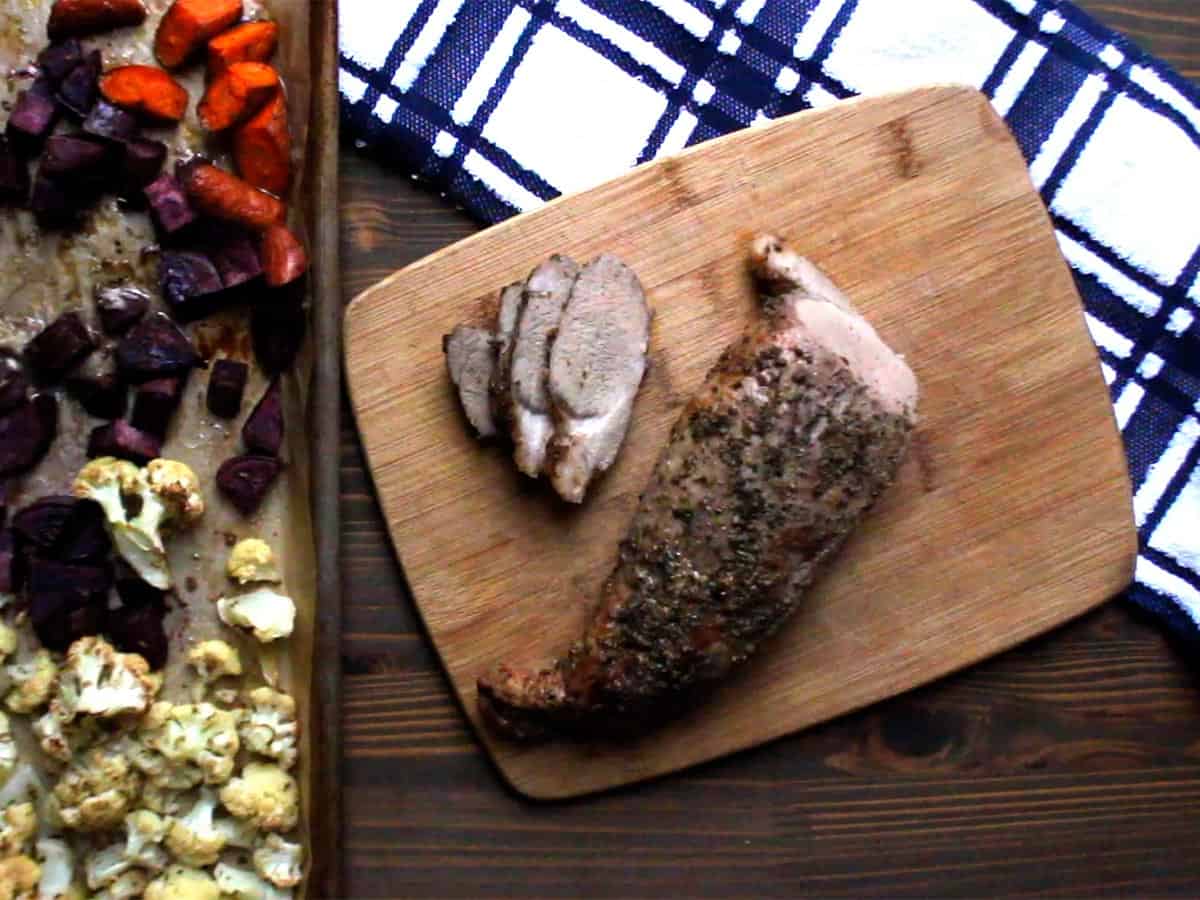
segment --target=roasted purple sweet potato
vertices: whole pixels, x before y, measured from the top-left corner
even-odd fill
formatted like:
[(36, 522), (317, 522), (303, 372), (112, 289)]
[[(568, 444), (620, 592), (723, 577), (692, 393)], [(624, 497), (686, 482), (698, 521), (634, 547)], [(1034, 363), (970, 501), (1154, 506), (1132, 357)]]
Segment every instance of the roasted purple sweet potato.
[(111, 420), (121, 418), (125, 413), (128, 400), (127, 388), (115, 371), (78, 373), (69, 376), (65, 383), (67, 390), (81, 405), (88, 414), (97, 418)]
[(268, 456), (278, 456), (283, 441), (285, 424), (284, 419), (281, 384), (280, 380), (277, 376), (272, 381), (264, 394), (244, 423), (242, 431), (242, 439), (247, 450), (254, 454), (260, 454)]
[(39, 175), (56, 181), (76, 183), (94, 180), (111, 172), (114, 157), (109, 147), (99, 141), (84, 137), (65, 135), (54, 135), (46, 140), (39, 167)]
[(107, 140), (124, 143), (136, 137), (138, 133), (138, 122), (134, 115), (100, 98), (95, 104), (82, 124), (82, 130), (87, 133)]
[(211, 413), (219, 418), (233, 419), (240, 413), (249, 371), (248, 364), (223, 358), (214, 362), (211, 368), (207, 393), (207, 406)]
[[(47, 230), (72, 227), (79, 222), (83, 210), (79, 202), (81, 198), (77, 191), (73, 191), (61, 182), (39, 175), (34, 181), (30, 199), (30, 207), (39, 226)], [(86, 198), (90, 204), (91, 198), (89, 193)]]
[(154, 313), (142, 319), (118, 343), (116, 354), (118, 370), (126, 382), (139, 384), (160, 378), (182, 376), (202, 363), (202, 359), (190, 340), (169, 317), (161, 313)]
[[(57, 433), (56, 419), (53, 428), (47, 428), (47, 418), (41, 405), (31, 400), (0, 416), (0, 477), (19, 474), (33, 468), (45, 454)], [(47, 394), (40, 396), (53, 397)]]
[(269, 375), (277, 375), (290, 369), (303, 344), (307, 325), (307, 318), (301, 301), (275, 294), (254, 307), (251, 317), (251, 332), (253, 348), (260, 367)]
[(5, 138), (0, 137), (0, 204), (23, 206), (28, 202), (30, 190), (30, 181), (28, 168), (24, 159), (19, 155)]
[(63, 529), (62, 534), (50, 554), (53, 559), (68, 563), (88, 562), (102, 564), (108, 559), (112, 549), (103, 509), (94, 500), (81, 500), (73, 509)]
[(86, 454), (90, 458), (109, 456), (125, 459), (138, 464), (143, 465), (161, 455), (162, 443), (158, 437), (138, 429), (123, 420), (117, 420), (107, 425), (100, 426), (91, 431)]
[(59, 546), (76, 514), (77, 507), (85, 501), (69, 495), (50, 495), (39, 499), (27, 505), (14, 514), (11, 525), (16, 546), (32, 548), (37, 555), (50, 559), (56, 558), (55, 548)]
[(209, 254), (225, 288), (229, 289), (240, 286), (257, 278), (262, 274), (262, 266), (255, 243), (244, 233), (234, 231), (224, 240), (215, 244)]
[(99, 633), (103, 626), (107, 591), (111, 585), (111, 573), (106, 566), (90, 565), (71, 565), (48, 560), (36, 560), (31, 563), (26, 591), (28, 595), (30, 620), (39, 641), (50, 650), (63, 651), (74, 641), (83, 636)]
[(123, 652), (141, 654), (153, 670), (161, 669), (166, 664), (168, 653), (168, 641), (164, 626), (164, 611), (152, 605), (124, 606), (107, 612), (106, 630), (116, 648)]
[(116, 556), (113, 561), (114, 584), (117, 595), (125, 606), (131, 607), (149, 605), (165, 611), (165, 592), (145, 582), (123, 558)]
[(41, 429), (41, 439), (43, 443), (39, 447), (39, 459), (49, 448), (58, 434), (59, 408), (57, 397), (53, 393), (41, 392), (33, 395), (30, 401)]
[(167, 146), (159, 141), (142, 138), (137, 138), (126, 142), (120, 163), (122, 191), (129, 197), (140, 197), (145, 200), (145, 188), (159, 177), (167, 156)]
[(91, 110), (99, 94), (99, 80), (102, 69), (102, 60), (100, 51), (94, 50), (84, 54), (83, 59), (67, 75), (58, 86), (57, 97), (59, 104), (68, 111), (81, 119), (85, 118)]
[(219, 469), (216, 476), (218, 490), (241, 514), (249, 516), (259, 508), (283, 468), (283, 464), (275, 457), (250, 455), (240, 455), (227, 460)]
[(197, 216), (179, 182), (170, 173), (164, 173), (144, 188), (144, 194), (148, 203), (156, 226), (167, 235), (174, 235), (197, 220)]
[(224, 288), (221, 278), (212, 260), (204, 254), (190, 251), (169, 251), (160, 256), (159, 271), (161, 289), (164, 300), (175, 318), (186, 322), (202, 318), (213, 313), (227, 298), (220, 296)]
[(184, 377), (173, 377), (153, 380), (140, 385), (136, 392), (130, 422), (133, 427), (165, 440), (171, 420), (179, 406), (182, 398), (185, 381)]
[(6, 413), (27, 401), (29, 384), (22, 361), (16, 353), (8, 349), (0, 349), (0, 414)]
[(118, 336), (125, 333), (135, 324), (143, 318), (149, 309), (150, 301), (149, 295), (145, 291), (131, 285), (111, 285), (96, 288), (94, 299), (97, 316), (105, 335)]
[(15, 146), (25, 153), (35, 152), (54, 127), (59, 115), (59, 107), (55, 99), (55, 86), (44, 78), (39, 78), (28, 88), (19, 93), (7, 124), (6, 133)]
[(62, 314), (29, 341), (24, 350), (25, 359), (38, 379), (47, 382), (57, 381), (70, 369), (96, 349), (95, 339), (79, 312), (71, 311)]
[(42, 50), (36, 58), (36, 64), (41, 75), (56, 87), (78, 65), (83, 61), (83, 52), (80, 42), (74, 38), (69, 38), (51, 44)]

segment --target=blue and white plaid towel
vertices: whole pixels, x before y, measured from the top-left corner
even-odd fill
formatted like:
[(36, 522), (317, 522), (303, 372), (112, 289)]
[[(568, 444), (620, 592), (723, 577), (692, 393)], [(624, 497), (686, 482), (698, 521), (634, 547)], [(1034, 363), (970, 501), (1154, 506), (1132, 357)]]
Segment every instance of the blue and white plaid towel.
[(1200, 93), (1167, 67), (1064, 1), (1047, 0), (341, 0), (341, 88), (349, 133), (440, 188), (485, 222), (495, 222), (566, 192), (586, 188), (646, 160), (760, 121), (860, 93), (888, 91), (929, 82), (964, 82), (983, 89), (1014, 130), (1057, 228), (1060, 245), (1076, 276), (1127, 447), (1142, 547), (1130, 598), (1200, 644), (1200, 330), (1195, 321), (1200, 303)]

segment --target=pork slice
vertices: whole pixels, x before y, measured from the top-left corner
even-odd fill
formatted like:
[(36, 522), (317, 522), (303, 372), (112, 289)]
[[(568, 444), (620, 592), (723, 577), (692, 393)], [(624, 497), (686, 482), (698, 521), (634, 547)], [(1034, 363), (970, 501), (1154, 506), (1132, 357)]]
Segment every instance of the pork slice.
[(548, 444), (554, 433), (551, 401), (548, 390), (548, 371), (551, 347), (563, 310), (579, 272), (579, 264), (565, 256), (555, 255), (535, 269), (525, 283), (523, 301), (511, 350), (509, 417), (509, 425), (514, 445), (514, 458), (519, 470), (535, 479), (542, 473)]
[(555, 490), (568, 502), (581, 503), (592, 480), (612, 465), (624, 440), (629, 425), (633, 404), (645, 372), (651, 317), (645, 294), (635, 273), (615, 256), (605, 254), (583, 267), (564, 310), (551, 351), (548, 386), (554, 409), (555, 433), (547, 452), (546, 471)]
[(493, 333), (485, 329), (459, 324), (442, 342), (451, 379), (457, 389), (462, 407), (469, 422), (481, 439), (496, 436), (497, 430), (493, 415), (489, 388), (496, 362), (496, 339)]
[(493, 417), (499, 429), (507, 429), (509, 425), (508, 419), (511, 407), (511, 374), (513, 341), (524, 302), (524, 283), (518, 282), (507, 286), (500, 293), (496, 325), (496, 360), (489, 387)]

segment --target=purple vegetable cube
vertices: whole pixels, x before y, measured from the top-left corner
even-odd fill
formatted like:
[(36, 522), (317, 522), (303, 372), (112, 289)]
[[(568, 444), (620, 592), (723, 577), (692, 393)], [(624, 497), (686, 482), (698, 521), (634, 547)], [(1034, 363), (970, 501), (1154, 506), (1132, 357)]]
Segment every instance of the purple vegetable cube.
[(22, 508), (14, 515), (11, 526), (16, 546), (33, 548), (37, 555), (46, 558), (54, 558), (55, 548), (59, 546), (82, 500), (68, 495), (50, 495), (39, 499)]
[(73, 563), (89, 562), (103, 564), (111, 553), (111, 544), (104, 512), (98, 503), (91, 500), (81, 500), (74, 507), (59, 539), (50, 554), (51, 558), (62, 562)]
[(53, 394), (46, 392), (34, 394), (30, 401), (37, 415), (39, 423), (46, 438), (46, 448), (57, 437), (59, 413), (57, 397)]
[(96, 340), (78, 312), (70, 311), (62, 314), (29, 341), (25, 348), (25, 358), (37, 377), (46, 382), (57, 381), (70, 369), (96, 349)]
[(160, 141), (138, 138), (129, 141), (125, 144), (121, 167), (123, 189), (127, 194), (144, 196), (143, 192), (145, 188), (159, 177), (167, 155), (167, 146)]
[(33, 401), (29, 401), (0, 416), (0, 477), (18, 474), (33, 468), (45, 454), (57, 433), (57, 426), (48, 430), (41, 406)]
[(165, 613), (165, 592), (145, 582), (131, 566), (122, 558), (118, 556), (113, 558), (114, 583), (117, 594), (124, 606), (152, 606)]
[(242, 432), (243, 444), (251, 453), (269, 456), (277, 456), (282, 445), (284, 436), (284, 420), (281, 385), (280, 379), (276, 377), (246, 420)]
[(18, 205), (23, 206), (29, 201), (30, 181), (28, 167), (25, 161), (12, 147), (6, 139), (0, 137), (0, 204)]
[(119, 342), (116, 353), (118, 369), (122, 377), (129, 383), (139, 384), (159, 378), (181, 376), (201, 364), (201, 357), (189, 339), (170, 318), (161, 313), (155, 313), (142, 319)]
[(147, 382), (139, 386), (136, 392), (130, 422), (135, 428), (160, 438), (165, 438), (171, 419), (181, 402), (185, 381), (184, 377), (158, 379)]
[(142, 465), (160, 456), (162, 448), (161, 441), (158, 437), (135, 428), (124, 420), (117, 420), (107, 425), (100, 426), (91, 431), (86, 454), (90, 458), (109, 456), (120, 458)]
[(245, 233), (236, 233), (214, 247), (209, 253), (225, 288), (233, 288), (249, 282), (263, 274), (258, 251), (254, 242)]
[(27, 587), (30, 619), (36, 634), (45, 647), (58, 651), (66, 650), (73, 641), (86, 635), (99, 633), (103, 625), (106, 595), (111, 583), (111, 573), (106, 567), (90, 565), (72, 565), (46, 560), (35, 560), (30, 567)]
[(80, 118), (85, 118), (92, 108), (99, 94), (99, 80), (102, 69), (102, 60), (100, 51), (94, 50), (84, 55), (80, 63), (71, 70), (58, 86), (57, 98), (60, 105)]
[(112, 420), (123, 416), (127, 405), (127, 389), (115, 371), (97, 373), (82, 373), (68, 377), (65, 384), (68, 391), (81, 405), (88, 414), (97, 418)]
[(134, 138), (138, 132), (138, 122), (132, 114), (101, 99), (97, 101), (82, 124), (83, 131), (104, 139), (124, 143)]
[(164, 626), (164, 610), (151, 605), (131, 606), (108, 611), (106, 629), (116, 648), (123, 652), (140, 654), (154, 671), (160, 669), (166, 664), (168, 653), (168, 642)]
[(36, 59), (37, 66), (42, 76), (55, 85), (61, 83), (83, 60), (83, 51), (80, 43), (77, 39), (71, 38), (52, 43), (40, 52)]
[(97, 315), (104, 332), (112, 337), (123, 334), (144, 317), (149, 309), (150, 301), (149, 295), (139, 288), (129, 285), (112, 285), (96, 289), (94, 298)]
[(39, 177), (60, 181), (78, 182), (93, 180), (105, 174), (112, 161), (112, 155), (109, 147), (102, 143), (88, 138), (63, 135), (53, 135), (46, 141), (39, 168)]
[(211, 369), (207, 393), (207, 406), (211, 413), (219, 418), (232, 419), (239, 415), (248, 378), (249, 367), (245, 363), (223, 358), (214, 362)]
[(45, 79), (38, 79), (29, 88), (19, 93), (7, 124), (6, 134), (13, 143), (25, 152), (33, 152), (42, 142), (51, 131), (58, 118), (59, 109), (54, 97), (54, 87)]
[(259, 508), (283, 468), (283, 464), (275, 457), (247, 455), (230, 458), (222, 464), (217, 473), (217, 487), (221, 494), (241, 513), (248, 516)]
[(23, 364), (16, 353), (8, 349), (0, 350), (0, 413), (6, 413), (26, 402), (29, 385)]
[(292, 299), (273, 296), (254, 306), (251, 317), (251, 332), (253, 348), (260, 367), (269, 375), (279, 374), (290, 369), (303, 344), (307, 326), (307, 317), (302, 303)]
[(152, 216), (158, 228), (167, 235), (172, 235), (194, 222), (198, 218), (190, 204), (180, 183), (169, 174), (164, 173), (144, 188), (144, 194), (149, 204)]
[(39, 176), (34, 181), (31, 194), (30, 205), (38, 225), (46, 230), (72, 227), (78, 224), (82, 211), (71, 191), (63, 183)]
[(220, 296), (224, 287), (213, 261), (207, 256), (201, 253), (186, 251), (169, 251), (161, 254), (159, 270), (162, 295), (173, 316), (182, 321), (192, 321), (210, 315), (228, 298)]

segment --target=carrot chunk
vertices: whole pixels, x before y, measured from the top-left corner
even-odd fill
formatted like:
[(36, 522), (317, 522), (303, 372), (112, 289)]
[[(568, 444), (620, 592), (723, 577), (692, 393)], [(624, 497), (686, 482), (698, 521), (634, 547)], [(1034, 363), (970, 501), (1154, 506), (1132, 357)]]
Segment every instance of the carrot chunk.
[(48, 19), (47, 30), (49, 38), (53, 40), (105, 31), (120, 27), (138, 25), (146, 19), (147, 11), (140, 0), (55, 0)]
[(179, 122), (186, 112), (189, 96), (186, 90), (168, 73), (156, 67), (141, 65), (128, 65), (111, 70), (100, 80), (100, 91), (110, 103), (157, 120)]
[(279, 93), (280, 81), (275, 69), (265, 63), (244, 62), (234, 64), (210, 83), (198, 107), (199, 118), (209, 131), (222, 131), (250, 118)]
[(242, 16), (243, 8), (241, 0), (176, 0), (158, 25), (155, 42), (155, 56), (165, 68), (175, 68), (184, 64), (211, 39), (233, 26)]
[(303, 245), (293, 232), (285, 226), (277, 225), (269, 228), (263, 233), (260, 254), (266, 285), (273, 287), (281, 287), (294, 281), (303, 275), (308, 269), (308, 257)]
[(234, 158), (240, 175), (251, 185), (283, 197), (287, 194), (291, 180), (291, 141), (286, 98), (280, 90), (258, 113), (234, 131), (233, 148)]
[(231, 66), (240, 62), (267, 62), (275, 53), (278, 37), (278, 27), (273, 21), (243, 23), (213, 38), (208, 45), (208, 73), (210, 78), (215, 78)]
[(264, 231), (273, 225), (281, 225), (285, 222), (287, 207), (281, 200), (254, 187), (242, 179), (209, 163), (195, 162), (179, 168), (178, 175), (194, 207), (205, 215), (242, 225), (254, 231)]

